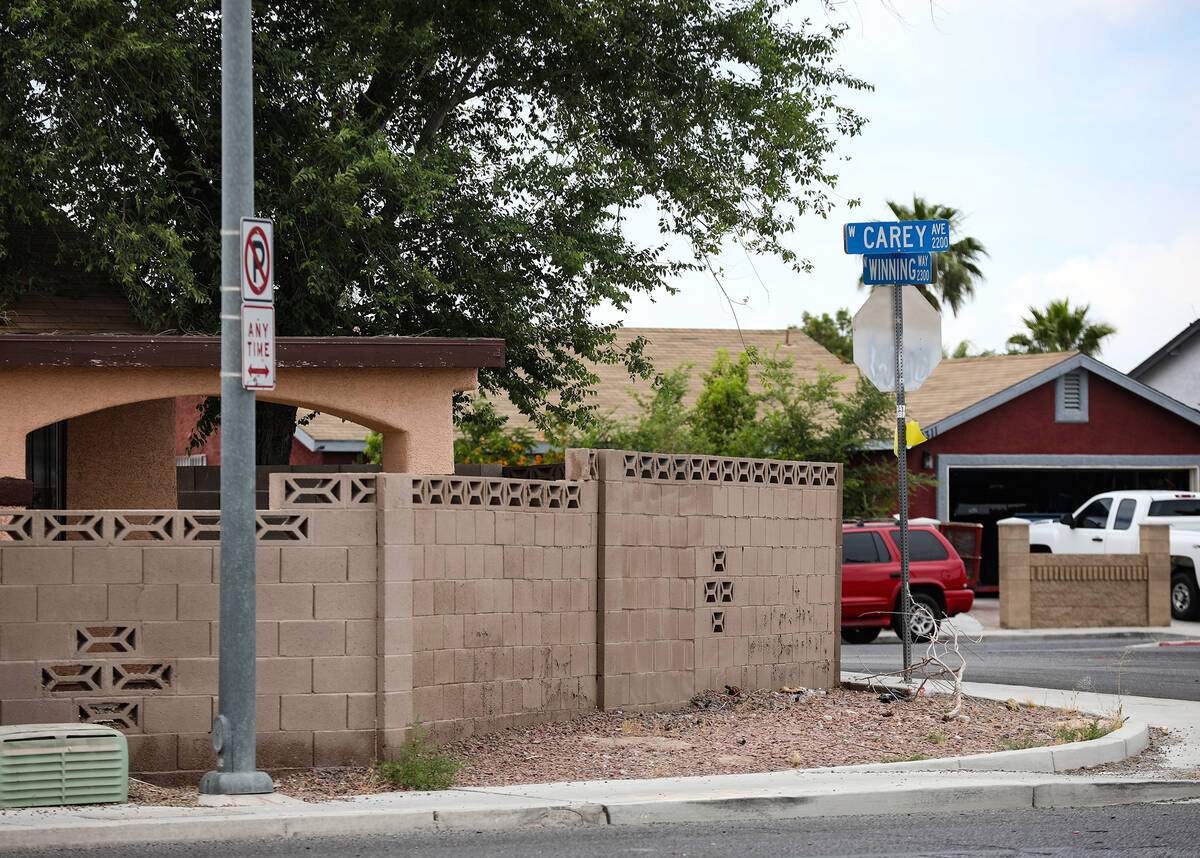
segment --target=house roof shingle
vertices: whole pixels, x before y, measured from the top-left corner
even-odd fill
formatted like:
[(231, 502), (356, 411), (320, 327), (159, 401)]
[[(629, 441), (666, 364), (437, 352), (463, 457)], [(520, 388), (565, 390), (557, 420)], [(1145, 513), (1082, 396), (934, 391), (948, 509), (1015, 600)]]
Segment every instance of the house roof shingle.
[(906, 393), (906, 404), (909, 417), (916, 420), (924, 427), (938, 422), (1074, 356), (1078, 352), (1059, 352), (1044, 354), (1022, 355), (999, 355), (942, 360), (921, 387)]
[[(616, 344), (622, 348), (640, 335), (647, 340), (645, 355), (659, 373), (665, 373), (685, 364), (691, 364), (689, 388), (683, 402), (688, 407), (694, 405), (702, 386), (701, 374), (708, 371), (722, 348), (734, 357), (749, 347), (755, 347), (764, 356), (790, 357), (798, 377), (815, 377), (819, 366), (846, 377), (836, 385), (839, 392), (848, 393), (854, 389), (858, 373), (853, 364), (844, 364), (838, 358), (797, 329), (758, 329), (622, 328), (617, 331)], [(623, 365), (589, 364), (589, 368), (599, 379), (589, 403), (596, 406), (596, 413), (620, 420), (634, 416), (640, 408), (631, 394), (651, 395), (653, 379), (631, 379)], [(505, 399), (496, 399), (497, 412), (508, 416), (513, 425), (526, 425), (528, 421)]]

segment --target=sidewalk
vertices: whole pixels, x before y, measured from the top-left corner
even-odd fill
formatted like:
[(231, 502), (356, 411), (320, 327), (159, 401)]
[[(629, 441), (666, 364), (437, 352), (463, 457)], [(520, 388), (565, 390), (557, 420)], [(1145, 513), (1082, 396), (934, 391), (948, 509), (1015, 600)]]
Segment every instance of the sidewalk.
[[(602, 781), (459, 789), (428, 793), (392, 792), (322, 803), (305, 803), (282, 795), (221, 797), (227, 805), (184, 808), (125, 805), (0, 811), (0, 851), (125, 844), (372, 834), (446, 830), (491, 830), (512, 828), (698, 821), (755, 820), (876, 813), (914, 813), (1102, 805), (1200, 798), (1200, 703), (1124, 697), (1118, 703), (1129, 719), (1124, 727), (1092, 742), (941, 760), (736, 775), (643, 780)], [(1168, 778), (1055, 773), (1119, 760), (1146, 748), (1148, 725), (1169, 727), (1185, 741), (1168, 748)], [(1110, 696), (1031, 688), (966, 683), (967, 694), (994, 699), (1016, 699), (1104, 714), (1115, 710), (1118, 701)]]

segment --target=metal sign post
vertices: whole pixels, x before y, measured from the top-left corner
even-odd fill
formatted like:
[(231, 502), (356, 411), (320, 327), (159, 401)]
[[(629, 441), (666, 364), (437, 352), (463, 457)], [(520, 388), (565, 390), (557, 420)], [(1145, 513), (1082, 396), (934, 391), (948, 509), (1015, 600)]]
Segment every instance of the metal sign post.
[(895, 353), (895, 379), (897, 446), (897, 475), (901, 568), (901, 619), (903, 631), (903, 678), (906, 684), (911, 681), (911, 636), (910, 619), (912, 604), (910, 589), (909, 558), (907, 444), (904, 370), (903, 329), (903, 285), (890, 286), (892, 295)]
[[(243, 257), (240, 241), (240, 219), (253, 213), (253, 146), (251, 20), (250, 0), (222, 0), (222, 71), (221, 306), (222, 340), (220, 372), (222, 419), (220, 492), (221, 496), (219, 675), (219, 708), (212, 727), (213, 744), (219, 768), (202, 776), (199, 793), (232, 795), (273, 792), (273, 782), (267, 773), (256, 770), (255, 703), (256, 678), (255, 459), (254, 392), (242, 388), (241, 353), (241, 288)], [(257, 273), (266, 276), (260, 261)]]
[[(844, 250), (849, 254), (863, 254), (863, 282), (869, 285), (886, 285), (891, 291), (891, 331), (883, 325), (882, 292), (874, 292), (855, 316), (853, 330), (854, 362), (881, 391), (895, 390), (896, 403), (897, 490), (901, 576), (899, 617), (902, 627), (904, 682), (911, 682), (912, 663), (910, 570), (908, 490), (904, 309), (906, 295), (914, 300), (915, 343), (910, 355), (916, 365), (909, 367), (907, 386), (915, 390), (927, 378), (940, 359), (940, 316), (909, 284), (932, 282), (934, 276), (933, 253), (949, 250), (949, 224), (947, 220), (851, 223), (844, 225)], [(885, 346), (889, 333), (893, 352), (891, 366), (887, 365)]]

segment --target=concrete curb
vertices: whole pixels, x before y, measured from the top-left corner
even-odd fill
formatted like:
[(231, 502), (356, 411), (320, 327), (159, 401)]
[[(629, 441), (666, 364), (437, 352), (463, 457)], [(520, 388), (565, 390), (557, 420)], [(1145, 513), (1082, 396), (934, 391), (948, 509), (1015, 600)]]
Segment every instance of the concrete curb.
[(873, 772), (902, 771), (952, 771), (1061, 772), (1093, 767), (1122, 760), (1139, 753), (1149, 745), (1149, 729), (1146, 724), (1127, 720), (1123, 726), (1100, 738), (1061, 745), (1040, 747), (966, 756), (891, 763), (866, 764), (826, 769), (822, 771)]
[(1052, 807), (1080, 807), (1200, 798), (1200, 781), (1049, 780), (1025, 777), (1008, 780), (989, 778), (981, 780), (863, 784), (842, 789), (826, 786), (815, 789), (796, 782), (795, 789), (754, 794), (653, 798), (626, 801), (541, 803), (534, 799), (519, 807), (498, 805), (459, 810), (403, 809), (395, 807), (348, 809), (308, 805), (298, 808), (196, 814), (196, 808), (179, 808), (178, 813), (142, 818), (116, 816), (100, 820), (81, 811), (70, 814), (69, 820), (34, 820), (15, 825), (8, 813), (0, 814), (0, 853), (40, 849), (130, 845), (163, 842), (197, 843), (219, 841), (431, 832), (442, 830), (491, 831), (531, 828), (662, 823), (773, 820), (823, 816), (862, 815), (866, 807), (874, 814), (955, 812)]

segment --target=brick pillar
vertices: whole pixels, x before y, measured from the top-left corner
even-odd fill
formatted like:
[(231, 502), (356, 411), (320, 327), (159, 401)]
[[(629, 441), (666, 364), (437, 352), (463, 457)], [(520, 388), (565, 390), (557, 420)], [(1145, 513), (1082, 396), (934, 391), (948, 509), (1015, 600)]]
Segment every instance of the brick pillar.
[(1031, 576), (1029, 544), (1029, 523), (1022, 519), (1009, 518), (998, 522), (999, 553), (998, 562), (999, 567), (1000, 615), (1001, 628), (1032, 628)]
[(1148, 626), (1169, 626), (1171, 622), (1170, 605), (1170, 530), (1168, 525), (1141, 524), (1139, 536), (1140, 553), (1146, 557), (1148, 569), (1147, 592), (1146, 591)]
[(621, 530), (620, 516), (610, 516), (610, 500), (607, 479), (618, 480), (621, 474), (620, 453), (615, 451), (596, 451), (593, 467), (590, 462), (572, 457), (567, 460), (567, 479), (580, 479), (594, 468), (597, 481), (596, 568), (597, 608), (597, 707), (601, 710), (617, 708), (629, 704), (628, 662), (630, 658), (627, 619), (624, 613), (624, 579), (627, 560)]
[(377, 476), (377, 671), (377, 727), (378, 743), (385, 757), (389, 747), (400, 745), (413, 721), (413, 601), (412, 588), (414, 567), (423, 558), (422, 547), (414, 545), (412, 497), (412, 479), (409, 475), (382, 473)]

